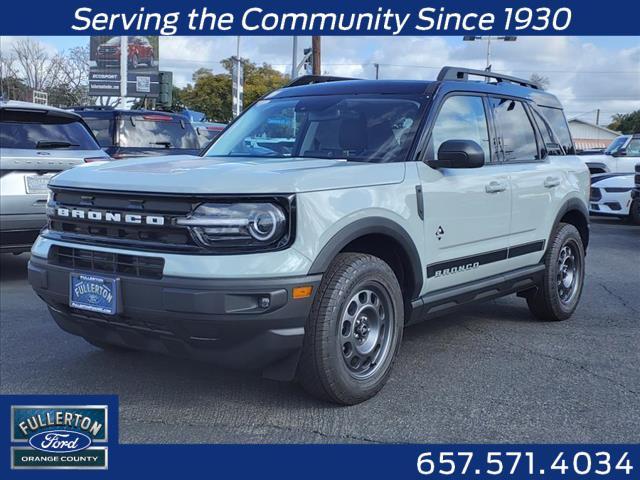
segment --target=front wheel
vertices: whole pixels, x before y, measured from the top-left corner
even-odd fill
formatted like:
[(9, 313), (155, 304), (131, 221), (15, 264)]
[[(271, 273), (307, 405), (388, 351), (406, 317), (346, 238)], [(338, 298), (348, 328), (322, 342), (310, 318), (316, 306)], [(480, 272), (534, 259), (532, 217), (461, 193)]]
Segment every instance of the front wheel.
[(582, 240), (576, 227), (570, 224), (560, 223), (552, 235), (544, 259), (546, 267), (543, 280), (533, 294), (527, 297), (527, 301), (530, 311), (539, 319), (549, 321), (559, 321), (567, 319), (572, 315), (576, 308), (582, 292), (585, 270), (585, 256)]
[(401, 342), (404, 323), (403, 296), (398, 281), (392, 269), (382, 260), (372, 255), (357, 253), (344, 253), (337, 256), (324, 276), (305, 327), (305, 337), (297, 375), (298, 380), (306, 390), (316, 397), (344, 405), (353, 405), (369, 399), (379, 391), (387, 381)]

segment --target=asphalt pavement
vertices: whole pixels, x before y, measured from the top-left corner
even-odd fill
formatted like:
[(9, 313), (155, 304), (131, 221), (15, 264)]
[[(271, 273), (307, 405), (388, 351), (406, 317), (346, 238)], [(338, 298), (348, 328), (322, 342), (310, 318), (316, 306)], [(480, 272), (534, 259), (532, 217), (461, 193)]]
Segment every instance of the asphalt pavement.
[(314, 400), (294, 384), (281, 383), (196, 362), (143, 353), (106, 353), (59, 329), (26, 281), (27, 256), (0, 255), (0, 394), (118, 394), (120, 403), (120, 443), (253, 443), (414, 442), (425, 443), (486, 442), (640, 442), (640, 228), (612, 220), (595, 220), (592, 224), (592, 242), (588, 251), (585, 289), (578, 309), (570, 321), (542, 324), (528, 313), (525, 301), (514, 296), (471, 307), (463, 312), (406, 329), (398, 361), (387, 385), (375, 398), (354, 407), (338, 407)]

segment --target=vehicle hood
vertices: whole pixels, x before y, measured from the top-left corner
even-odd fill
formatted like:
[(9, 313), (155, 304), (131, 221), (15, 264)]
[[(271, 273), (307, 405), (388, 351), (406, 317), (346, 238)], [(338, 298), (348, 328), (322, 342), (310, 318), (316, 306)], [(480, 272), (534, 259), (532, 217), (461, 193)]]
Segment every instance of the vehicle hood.
[(57, 176), (50, 182), (51, 186), (138, 192), (193, 194), (251, 194), (290, 193), (400, 183), (404, 179), (405, 163), (377, 164), (328, 159), (280, 158), (247, 158), (243, 157), (221, 158), (183, 155), (125, 160), (96, 164), (89, 164), (85, 167), (69, 170)]
[(606, 174), (594, 175), (592, 178), (592, 186), (601, 188), (608, 187), (629, 188), (633, 188), (635, 184), (634, 174), (626, 173), (616, 174)]

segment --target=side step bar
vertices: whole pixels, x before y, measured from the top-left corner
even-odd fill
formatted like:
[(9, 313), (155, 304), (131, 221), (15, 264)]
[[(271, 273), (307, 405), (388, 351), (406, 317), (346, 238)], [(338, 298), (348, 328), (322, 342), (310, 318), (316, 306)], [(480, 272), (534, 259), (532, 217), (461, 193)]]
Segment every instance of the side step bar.
[(410, 313), (405, 324), (410, 325), (432, 318), (450, 313), (464, 306), (474, 302), (483, 301), (501, 297), (533, 288), (541, 281), (545, 268), (544, 264), (538, 264), (480, 280), (428, 293), (421, 297), (412, 301)]

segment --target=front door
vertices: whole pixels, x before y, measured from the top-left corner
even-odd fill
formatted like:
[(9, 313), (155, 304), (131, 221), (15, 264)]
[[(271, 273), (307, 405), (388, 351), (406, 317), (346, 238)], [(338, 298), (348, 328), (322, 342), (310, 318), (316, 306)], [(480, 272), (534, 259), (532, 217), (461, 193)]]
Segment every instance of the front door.
[(502, 273), (509, 244), (511, 199), (511, 190), (508, 176), (500, 164), (492, 162), (494, 155), (485, 103), (481, 96), (455, 94), (445, 99), (435, 120), (428, 143), (425, 160), (436, 159), (439, 146), (447, 140), (473, 140), (481, 146), (485, 153), (485, 165), (480, 168), (446, 168), (434, 169), (421, 162), (417, 164), (422, 184), (424, 204), (425, 247), (428, 260), (426, 288), (430, 291), (438, 290)]

